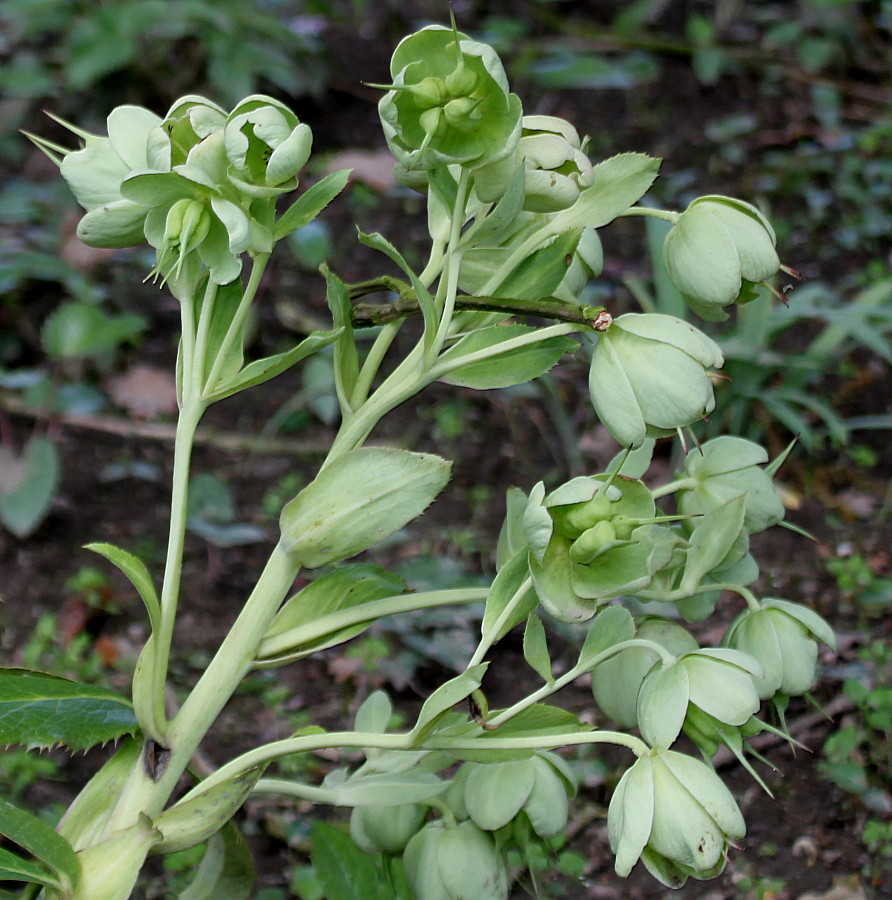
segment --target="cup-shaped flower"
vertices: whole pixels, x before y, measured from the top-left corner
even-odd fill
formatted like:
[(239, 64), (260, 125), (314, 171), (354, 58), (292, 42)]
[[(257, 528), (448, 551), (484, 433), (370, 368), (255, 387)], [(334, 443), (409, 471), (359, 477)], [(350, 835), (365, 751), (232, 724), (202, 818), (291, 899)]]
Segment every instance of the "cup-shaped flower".
[[(659, 660), (658, 652), (643, 646), (636, 646), (623, 649), (592, 669), (592, 688), (594, 699), (604, 714), (614, 722), (626, 729), (638, 726), (637, 702), (641, 686), (645, 678)], [(698, 650), (698, 644), (692, 635), (680, 625), (661, 617), (647, 616), (636, 623), (636, 638), (656, 643), (677, 656)]]
[(417, 900), (503, 900), (508, 897), (508, 880), (504, 860), (492, 837), (469, 820), (456, 824), (448, 824), (441, 820), (428, 824), (409, 841), (403, 857), (408, 884)]
[(669, 315), (629, 313), (614, 319), (599, 336), (593, 354), (589, 378), (590, 395), (598, 417), (617, 442), (626, 447), (639, 447), (646, 438), (669, 435), (706, 415), (716, 406), (709, 369), (721, 367), (725, 359), (717, 344), (689, 323)]
[(443, 26), (429, 26), (403, 39), (394, 51), (390, 67), (393, 82), (379, 104), (379, 112), (386, 140), (399, 165), (405, 170), (424, 170), (457, 163), (472, 168), (513, 155), (521, 132), (522, 109), (519, 98), (510, 92), (502, 63), (492, 47), (472, 41), (465, 35)]
[(425, 818), (427, 807), (421, 804), (401, 804), (392, 806), (356, 807), (352, 811), (349, 825), (351, 838), (358, 847), (368, 854), (388, 853), (395, 854), (403, 851), (411, 838), (419, 831)]
[(684, 473), (678, 475), (686, 484), (676, 495), (679, 512), (685, 515), (702, 515), (725, 504), (734, 497), (743, 494), (745, 498), (744, 528), (750, 533), (756, 533), (779, 523), (784, 518), (784, 508), (770, 477), (760, 466), (768, 461), (767, 452), (759, 445), (736, 436), (720, 436), (705, 443), (688, 453), (684, 462)]
[(525, 193), (524, 210), (536, 213), (549, 213), (568, 208), (575, 203), (581, 189), (591, 185), (594, 179), (592, 163), (583, 151), (583, 145), (575, 128), (566, 120), (553, 116), (536, 115), (522, 117), (523, 128), (518, 147), (525, 169)]
[(701, 713), (717, 723), (735, 727), (743, 726), (759, 709), (760, 701), (753, 679), (762, 673), (760, 664), (748, 654), (724, 648), (703, 648), (686, 654), (670, 664), (653, 668), (644, 679), (637, 698), (637, 720), (642, 735), (651, 746), (667, 748), (675, 742), (692, 710), (697, 720)]
[(176, 100), (158, 126), (149, 136), (147, 154), (148, 168), (159, 171), (168, 171), (187, 162), (192, 149), (212, 134), (222, 131), (226, 121), (226, 112), (211, 100), (195, 95), (187, 95)]
[(553, 753), (537, 752), (525, 759), (494, 763), (465, 763), (462, 783), (464, 787), (463, 805), (473, 822), (484, 830), (495, 831), (511, 822), (520, 812), (525, 813), (534, 832), (541, 838), (552, 838), (563, 830), (567, 822), (569, 797), (575, 792), (575, 782), (571, 771), (562, 760)]
[(682, 294), (693, 311), (708, 321), (721, 321), (727, 318), (724, 307), (730, 304), (748, 302), (756, 297), (755, 285), (773, 276), (781, 266), (775, 249), (776, 239), (771, 224), (757, 208), (743, 201), (718, 195), (709, 195), (694, 200), (672, 226), (664, 242), (663, 257), (670, 278)]
[(308, 125), (301, 123), (298, 118), (288, 107), (272, 98), (261, 95), (254, 95), (243, 100), (227, 117), (224, 128), (225, 151), (231, 167), (228, 173), (229, 180), (245, 195), (257, 197), (272, 197), (297, 188), (297, 174), (304, 166), (309, 158), (312, 145), (312, 134)]
[(830, 647), (835, 648), (835, 637), (831, 628), (821, 616), (806, 607), (780, 599), (766, 598), (761, 603), (761, 609), (748, 609), (734, 620), (723, 637), (722, 644), (742, 651), (756, 658), (762, 666), (761, 674), (753, 677), (761, 699), (770, 699), (776, 694), (794, 696), (806, 693), (814, 682), (819, 639)]
[(728, 842), (740, 838), (745, 834), (745, 823), (731, 794), (710, 766), (694, 758), (670, 750), (654, 749), (641, 757), (624, 773), (611, 799), (608, 811), (608, 835), (615, 857), (615, 871), (625, 878), (639, 859), (659, 882), (673, 888), (681, 887), (689, 877), (704, 879), (713, 877), (723, 871)]
[(85, 145), (82, 149), (64, 154), (60, 164), (60, 171), (78, 202), (88, 212), (78, 223), (77, 235), (85, 243), (97, 247), (116, 248), (139, 245), (144, 241), (143, 227), (147, 212), (145, 207), (122, 196), (121, 187), (123, 180), (135, 170), (144, 170), (149, 167), (148, 141), (162, 119), (147, 109), (135, 106), (121, 106), (114, 109), (107, 118), (108, 137), (89, 135), (70, 125), (71, 130), (85, 138)]
[(547, 496), (540, 482), (531, 492), (524, 516), (524, 529), (530, 550), (529, 562), (530, 572), (539, 600), (548, 613), (567, 622), (588, 620), (606, 600), (646, 588), (654, 574), (669, 561), (675, 541), (664, 540), (666, 529), (653, 523), (654, 504), (648, 489), (638, 480), (619, 478), (614, 485), (606, 483), (608, 476), (575, 478)]

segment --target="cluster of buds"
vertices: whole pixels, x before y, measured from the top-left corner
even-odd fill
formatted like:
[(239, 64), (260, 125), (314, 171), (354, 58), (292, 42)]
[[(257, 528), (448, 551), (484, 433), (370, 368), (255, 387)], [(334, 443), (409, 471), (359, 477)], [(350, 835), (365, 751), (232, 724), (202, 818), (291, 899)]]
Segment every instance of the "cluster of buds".
[(63, 123), (84, 140), (84, 148), (72, 152), (37, 138), (38, 144), (60, 165), (61, 173), (86, 213), (78, 225), (78, 235), (85, 243), (99, 247), (127, 247), (147, 242), (157, 250), (155, 274), (169, 282), (173, 291), (193, 285), (200, 271), (206, 268), (213, 283), (228, 284), (240, 275), (242, 253), (268, 253), (271, 249), (275, 198), (296, 188), (298, 173), (308, 160), (312, 142), (311, 131), (283, 103), (265, 96), (250, 96), (228, 113), (204, 97), (188, 96), (177, 101), (163, 118), (138, 106), (120, 106), (107, 117), (108, 136), (93, 135)]

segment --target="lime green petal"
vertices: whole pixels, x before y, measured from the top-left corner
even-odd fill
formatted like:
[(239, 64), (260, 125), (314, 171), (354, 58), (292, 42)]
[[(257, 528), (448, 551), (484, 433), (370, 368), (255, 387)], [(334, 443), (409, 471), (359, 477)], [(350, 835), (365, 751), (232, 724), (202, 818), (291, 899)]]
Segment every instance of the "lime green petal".
[(107, 248), (120, 248), (140, 245), (145, 242), (143, 227), (147, 212), (146, 208), (126, 200), (119, 200), (91, 210), (78, 222), (77, 235), (84, 243), (94, 247)]

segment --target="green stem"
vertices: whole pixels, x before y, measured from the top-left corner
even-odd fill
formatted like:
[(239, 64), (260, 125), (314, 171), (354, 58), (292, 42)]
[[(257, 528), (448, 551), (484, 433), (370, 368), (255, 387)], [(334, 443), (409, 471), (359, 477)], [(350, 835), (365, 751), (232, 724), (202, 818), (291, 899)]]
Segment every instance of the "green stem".
[(192, 396), (197, 398), (201, 396), (204, 390), (204, 382), (205, 370), (208, 362), (207, 357), (208, 341), (218, 285), (210, 280), (208, 280), (201, 306), (195, 340), (195, 348), (194, 363), (190, 370), (192, 381)]
[(250, 596), (214, 657), (168, 728), (164, 764), (152, 771), (145, 750), (131, 771), (109, 823), (107, 834), (134, 824), (142, 812), (151, 817), (160, 813), (202, 739), (251, 667), (258, 647), (274, 615), (292, 587), (298, 568), (285, 549), (278, 544), (274, 549)]
[[(307, 623), (270, 636), (262, 641), (257, 656), (270, 657), (287, 652), (292, 648), (304, 646), (344, 628), (367, 622), (371, 623), (385, 616), (422, 609), (486, 601), (490, 588), (461, 588), (392, 596), (373, 601), (326, 615)], [(264, 665), (265, 660), (258, 665)]]
[(669, 222), (673, 224), (679, 220), (681, 213), (640, 206), (634, 206), (617, 215), (617, 218), (635, 216), (645, 216), (658, 219)]
[(288, 796), (318, 804), (332, 804), (332, 791), (328, 789), (282, 779), (264, 778), (258, 781), (251, 790), (251, 795), (264, 794), (275, 794)]
[(383, 326), (376, 338), (365, 359), (358, 375), (356, 384), (349, 400), (351, 409), (357, 409), (367, 400), (373, 379), (377, 373), (386, 354), (402, 325), (403, 317), (399, 317)]
[(651, 489), (651, 495), (655, 500), (679, 491), (692, 489), (696, 487), (698, 483), (696, 479), (689, 478), (678, 479), (655, 488)]
[(482, 637), (466, 668), (470, 668), (481, 663), (485, 655), (498, 638), (499, 632), (509, 620), (519, 603), (521, 603), (532, 585), (532, 577), (527, 577), (518, 588), (497, 617), (491, 628)]
[(249, 279), (238, 307), (222, 341), (205, 383), (205, 391), (212, 392), (216, 386), (223, 367), (236, 339), (241, 337), (245, 319), (251, 304), (259, 287), (260, 282), (270, 256), (269, 252), (253, 257)]
[(164, 700), (168, 666), (179, 595), (185, 538), (191, 454), (196, 430), (205, 408), (205, 403), (187, 398), (178, 418), (175, 437), (169, 534), (164, 573), (160, 596), (160, 620), (158, 633), (153, 636), (152, 694), (154, 702), (154, 722), (165, 723)]

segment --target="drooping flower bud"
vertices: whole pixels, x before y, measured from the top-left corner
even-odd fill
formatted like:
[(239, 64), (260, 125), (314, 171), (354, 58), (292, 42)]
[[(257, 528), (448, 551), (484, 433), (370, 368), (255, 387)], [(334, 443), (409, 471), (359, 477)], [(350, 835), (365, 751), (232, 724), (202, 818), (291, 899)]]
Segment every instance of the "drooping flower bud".
[(472, 41), (465, 35), (441, 26), (429, 26), (403, 39), (394, 52), (390, 66), (393, 82), (379, 104), (379, 113), (387, 142), (399, 166), (408, 171), (428, 169), (458, 163), (471, 168), (511, 156), (520, 137), (522, 112), (519, 98), (510, 92), (502, 64), (496, 52), (488, 45)]
[(767, 452), (757, 444), (736, 436), (720, 436), (705, 443), (687, 454), (684, 464), (684, 476), (694, 484), (675, 492), (679, 510), (683, 515), (701, 515), (721, 506), (737, 495), (745, 494), (745, 508), (744, 527), (748, 533), (758, 532), (779, 523), (784, 518), (784, 508), (770, 477), (757, 466), (768, 461)]
[(407, 880), (416, 900), (506, 900), (508, 893), (508, 880), (504, 861), (492, 838), (470, 820), (452, 826), (441, 820), (428, 824), (409, 841), (403, 856)]
[(673, 888), (681, 887), (689, 877), (708, 880), (723, 871), (728, 841), (744, 837), (745, 823), (731, 793), (710, 766), (694, 758), (669, 750), (654, 749), (642, 756), (624, 773), (611, 799), (608, 812), (608, 833), (611, 846), (616, 856), (615, 871), (625, 878), (640, 858), (652, 875), (662, 883)]
[(647, 437), (666, 436), (706, 415), (716, 406), (709, 369), (722, 367), (724, 358), (718, 345), (689, 323), (669, 315), (628, 313), (613, 320), (599, 336), (593, 355), (589, 379), (590, 395), (598, 417), (617, 442), (626, 447), (639, 447)]
[(401, 804), (393, 806), (367, 807), (354, 807), (350, 819), (350, 835), (355, 844), (365, 852), (370, 854), (385, 853), (401, 853), (409, 841), (420, 829), (424, 820), (427, 809), (423, 804)]
[(817, 654), (817, 639), (835, 648), (835, 637), (831, 628), (817, 613), (803, 606), (779, 599), (767, 598), (762, 601), (762, 609), (747, 609), (730, 625), (721, 644), (743, 651), (756, 658), (762, 666), (762, 673), (754, 679), (761, 699), (769, 699), (778, 693), (793, 697), (806, 693), (814, 683)]
[(554, 753), (537, 752), (525, 759), (494, 763), (465, 763), (462, 768), (468, 770), (463, 776), (464, 792), (463, 803), (472, 821), (484, 830), (495, 831), (510, 823), (521, 811), (526, 814), (534, 832), (541, 838), (550, 838), (561, 832), (566, 825), (569, 808), (568, 799), (576, 791), (571, 772)]
[(693, 311), (706, 321), (722, 321), (728, 317), (723, 308), (731, 304), (749, 302), (757, 296), (755, 285), (770, 278), (778, 272), (780, 264), (775, 248), (776, 238), (770, 223), (757, 208), (743, 201), (718, 195), (710, 195), (693, 200), (667, 234), (663, 248), (663, 257), (669, 277), (680, 291)]

